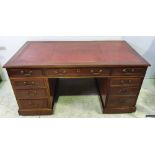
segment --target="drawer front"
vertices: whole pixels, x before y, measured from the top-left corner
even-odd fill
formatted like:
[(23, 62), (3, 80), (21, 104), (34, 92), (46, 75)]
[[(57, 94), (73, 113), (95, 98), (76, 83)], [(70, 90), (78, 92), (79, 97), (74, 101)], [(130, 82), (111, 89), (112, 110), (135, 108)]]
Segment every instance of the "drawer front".
[(110, 95), (137, 95), (138, 91), (138, 87), (111, 87), (110, 90)]
[(116, 85), (120, 86), (118, 85), (122, 86), (126, 85), (131, 86), (139, 86), (140, 85), (142, 80), (140, 79), (142, 78), (111, 78), (110, 83), (111, 86), (118, 86)]
[(131, 107), (135, 105), (136, 103), (136, 97), (134, 96), (109, 96), (108, 101), (106, 105), (106, 107)]
[(47, 89), (33, 89), (29, 90), (31, 89), (24, 90), (20, 90), (18, 89), (14, 92), (16, 92), (16, 97), (19, 99), (26, 99), (41, 98), (48, 97)]
[(37, 100), (33, 99), (35, 100), (18, 100), (18, 102), (20, 109), (35, 109), (48, 108), (49, 107), (48, 102), (48, 100), (47, 99), (43, 99)]
[(75, 76), (73, 75), (78, 76), (78, 75), (81, 76), (99, 76), (106, 75), (110, 75), (110, 69), (106, 68), (77, 68), (75, 69), (47, 69), (46, 71), (46, 75), (49, 76)]
[(62, 76), (73, 75), (77, 75), (78, 74), (78, 70), (76, 69), (46, 69), (46, 75), (49, 76)]
[(101, 76), (106, 75), (104, 76), (108, 75), (106, 76), (110, 75), (110, 69), (108, 68), (84, 68), (80, 70), (81, 74), (84, 75), (97, 76)]
[(43, 74), (41, 69), (9, 69), (8, 72), (9, 76), (12, 77), (29, 77), (42, 76)]
[(144, 76), (146, 71), (146, 68), (137, 68), (129, 67), (131, 68), (128, 67), (126, 68), (113, 68), (112, 73), (112, 75), (127, 75), (134, 76), (139, 75), (140, 76)]
[(35, 88), (45, 88), (46, 86), (45, 87), (45, 83), (44, 79), (26, 79), (22, 80), (24, 79), (20, 80), (19, 79), (17, 80), (11, 80), (12, 83), (15, 89), (20, 89)]

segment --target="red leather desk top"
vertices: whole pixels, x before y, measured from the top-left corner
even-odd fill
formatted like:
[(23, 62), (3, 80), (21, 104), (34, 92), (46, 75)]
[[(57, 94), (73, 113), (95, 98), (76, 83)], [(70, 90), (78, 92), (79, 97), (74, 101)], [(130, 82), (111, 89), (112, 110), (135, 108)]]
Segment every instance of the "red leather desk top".
[(37, 41), (33, 42), (30, 41), (30, 42), (26, 42), (24, 46), (6, 63), (4, 67), (7, 68), (18, 68), (31, 67), (29, 68), (36, 67), (59, 67), (90, 66), (116, 66), (129, 65), (143, 66), (147, 66), (149, 65), (147, 61), (146, 61), (129, 46), (127, 42), (123, 41), (52, 41), (45, 42), (41, 41)]

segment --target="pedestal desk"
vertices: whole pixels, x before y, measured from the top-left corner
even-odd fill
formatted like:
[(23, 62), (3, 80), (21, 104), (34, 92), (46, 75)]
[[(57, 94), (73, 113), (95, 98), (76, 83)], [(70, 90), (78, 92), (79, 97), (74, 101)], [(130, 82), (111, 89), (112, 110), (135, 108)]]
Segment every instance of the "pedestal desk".
[(98, 87), (102, 103), (103, 113), (128, 113), (136, 111), (136, 103), (143, 80), (149, 63), (145, 60), (125, 41), (30, 41), (25, 43), (23, 47), (3, 66), (6, 68), (15, 94), (19, 108), (19, 114), (24, 115), (37, 115), (52, 114), (54, 102), (53, 101), (56, 84), (56, 80), (60, 78), (95, 78), (97, 87)]

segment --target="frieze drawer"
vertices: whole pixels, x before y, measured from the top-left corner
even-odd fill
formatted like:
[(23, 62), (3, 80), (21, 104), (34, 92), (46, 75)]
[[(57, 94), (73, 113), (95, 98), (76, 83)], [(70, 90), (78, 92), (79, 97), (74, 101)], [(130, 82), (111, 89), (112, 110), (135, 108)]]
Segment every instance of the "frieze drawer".
[(9, 76), (12, 77), (33, 77), (42, 76), (43, 74), (42, 70), (40, 69), (9, 69), (8, 72)]
[(130, 67), (124, 68), (126, 67), (122, 68), (124, 67), (120, 68), (113, 68), (112, 73), (112, 75), (122, 75), (137, 76), (144, 76), (146, 71), (146, 68), (136, 68), (132, 67), (128, 68)]

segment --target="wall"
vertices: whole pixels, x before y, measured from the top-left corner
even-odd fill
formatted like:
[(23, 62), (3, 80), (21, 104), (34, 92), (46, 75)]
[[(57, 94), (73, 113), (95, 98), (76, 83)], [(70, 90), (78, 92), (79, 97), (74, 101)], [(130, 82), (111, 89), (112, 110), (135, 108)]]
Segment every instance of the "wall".
[[(120, 40), (123, 38), (119, 36), (105, 36), (101, 37), (89, 36), (79, 36), (75, 37), (69, 36), (51, 37), (45, 36), (33, 37), (29, 36), (25, 36), (23, 37), (0, 37), (0, 62), (1, 66), (5, 64), (18, 50), (26, 41), (39, 40), (49, 41), (50, 40), (65, 40), (63, 41), (72, 40)], [(0, 74), (2, 74), (2, 76), (3, 80), (8, 79), (7, 73), (6, 73), (5, 69), (0, 68)]]
[(155, 37), (153, 36), (125, 36), (126, 37), (122, 37), (122, 39), (127, 41), (134, 49), (148, 61), (151, 65), (151, 67), (149, 67), (147, 71), (146, 78), (155, 78)]

